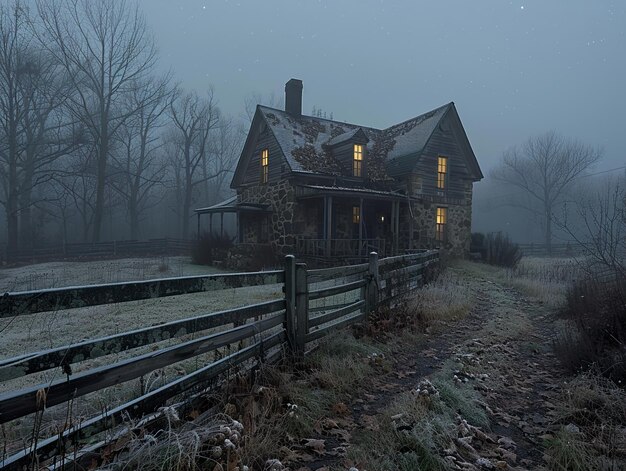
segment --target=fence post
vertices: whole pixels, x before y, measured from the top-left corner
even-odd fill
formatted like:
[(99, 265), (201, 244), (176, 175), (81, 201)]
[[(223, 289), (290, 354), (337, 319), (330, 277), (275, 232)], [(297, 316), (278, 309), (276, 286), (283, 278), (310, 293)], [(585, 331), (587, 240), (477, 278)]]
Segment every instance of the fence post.
[(296, 347), (295, 352), (298, 357), (303, 357), (305, 351), (306, 339), (309, 329), (308, 308), (309, 300), (307, 267), (305, 263), (297, 263), (296, 267)]
[(378, 252), (371, 252), (369, 255), (369, 259), (367, 283), (363, 291), (363, 295), (365, 303), (365, 320), (367, 321), (370, 312), (375, 309), (378, 303), (379, 277)]
[(285, 318), (285, 326), (288, 344), (293, 353), (296, 349), (296, 272), (295, 255), (287, 255), (285, 258), (285, 281), (284, 288), (286, 305)]

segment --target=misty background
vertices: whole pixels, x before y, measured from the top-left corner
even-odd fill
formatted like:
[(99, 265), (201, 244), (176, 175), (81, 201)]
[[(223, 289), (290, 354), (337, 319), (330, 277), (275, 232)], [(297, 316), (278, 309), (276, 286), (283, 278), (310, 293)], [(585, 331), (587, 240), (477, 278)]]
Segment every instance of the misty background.
[[(54, 148), (58, 154), (43, 172), (29, 201), (11, 206), (20, 246), (52, 243), (170, 236), (187, 238), (194, 236), (193, 208), (211, 205), (230, 195), (228, 184), (256, 102), (282, 108), (285, 81), (294, 76), (304, 81), (303, 112), (323, 112), (337, 120), (384, 128), (454, 100), (486, 179), (475, 185), (473, 231), (506, 231), (519, 242), (542, 241), (542, 225), (529, 213), (511, 204), (520, 193), (490, 177), (506, 150), (548, 130), (602, 149), (603, 157), (581, 177), (581, 186), (601, 185), (605, 178), (624, 178), (626, 162), (623, 110), (626, 106), (625, 3), (614, 1), (448, 1), (434, 2), (354, 0), (330, 1), (278, 0), (260, 1), (139, 0), (136, 4), (145, 24), (146, 38), (154, 43), (153, 63), (144, 75), (153, 88), (163, 87), (156, 123), (150, 132), (151, 160), (142, 177), (144, 198), (134, 210), (128, 203), (132, 185), (128, 178), (137, 162), (137, 112), (112, 132), (108, 160), (100, 178), (95, 167), (89, 132), (71, 120), (56, 116), (67, 134), (78, 138), (79, 146)], [(185, 154), (185, 125), (176, 116), (201, 117), (207, 132), (195, 138)], [(36, 1), (21, 1), (35, 28), (40, 28)], [(11, 245), (8, 214), (5, 208), (0, 235), (0, 242)], [(103, 189), (98, 206), (93, 190), (99, 181)], [(7, 205), (8, 176), (5, 170), (3, 207)], [(28, 36), (27, 20), (17, 28), (20, 36)], [(9, 14), (15, 2), (2, 0), (2, 6)], [(37, 40), (31, 40), (28, 47), (39, 48)], [(118, 106), (133, 101), (123, 96)], [(3, 21), (3, 34), (12, 23)], [(126, 2), (131, 11), (135, 2)]]

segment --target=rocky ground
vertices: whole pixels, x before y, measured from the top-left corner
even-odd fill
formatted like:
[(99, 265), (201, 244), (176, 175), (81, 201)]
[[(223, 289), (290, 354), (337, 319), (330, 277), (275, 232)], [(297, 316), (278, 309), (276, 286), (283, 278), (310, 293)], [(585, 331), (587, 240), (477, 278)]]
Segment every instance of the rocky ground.
[[(415, 348), (403, 342), (396, 345), (359, 394), (355, 394), (349, 402), (340, 404), (316, 428), (317, 433), (307, 440), (291, 446), (292, 455), (285, 456), (281, 464), (300, 471), (339, 469), (375, 470), (388, 467), (383, 463), (395, 461), (384, 458), (385, 447), (376, 446), (376, 441), (384, 441), (392, 428), (393, 440), (401, 440), (405, 430), (409, 435), (417, 432), (415, 414), (405, 411), (407, 401), (393, 408), (399, 397), (413, 395), (422, 406), (435, 408), (441, 394), (437, 384), (455, 384), (467, 402), (459, 402), (460, 409), (455, 411), (454, 424), (448, 424), (449, 446), (433, 444), (429, 452), (441, 458), (430, 465), (424, 464), (418, 469), (441, 469), (436, 463), (444, 463), (446, 469), (543, 469), (547, 467), (546, 446), (563, 425), (555, 419), (557, 404), (568, 379), (552, 353), (551, 345), (554, 333), (553, 313), (541, 303), (489, 279), (488, 273), (467, 265), (456, 272), (468, 283), (476, 302), (470, 313), (461, 320), (439, 324)], [(387, 453), (403, 453), (401, 448), (387, 449)], [(417, 469), (408, 464), (401, 469)], [(577, 425), (565, 424), (575, 431)], [(431, 416), (425, 423), (435, 423)], [(477, 405), (481, 411), (472, 410)]]

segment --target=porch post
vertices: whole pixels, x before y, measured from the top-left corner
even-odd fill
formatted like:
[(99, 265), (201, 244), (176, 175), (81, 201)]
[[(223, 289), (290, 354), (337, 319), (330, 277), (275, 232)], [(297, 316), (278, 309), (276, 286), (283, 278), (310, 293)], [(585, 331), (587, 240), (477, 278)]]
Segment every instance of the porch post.
[(209, 213), (209, 235), (212, 236), (212, 223), (213, 213)]
[(197, 213), (197, 239), (200, 239), (200, 213)]
[(327, 238), (327, 213), (328, 209), (327, 198), (325, 195), (323, 198), (323, 219), (322, 223), (323, 227), (322, 235), (322, 239), (326, 240)]
[(220, 215), (220, 220), (221, 218), (220, 225), (220, 235), (223, 239), (224, 231), (224, 212), (221, 212)]
[(238, 209), (235, 213), (236, 221), (236, 230), (235, 243), (238, 244), (239, 244), (241, 239), (240, 232), (239, 212)]
[(392, 248), (394, 255), (397, 255), (399, 250), (399, 233), (398, 235), (399, 229), (399, 202), (394, 200), (392, 209), (393, 215), (392, 221), (393, 233), (393, 248)]
[(325, 221), (326, 235), (325, 233), (326, 243), (326, 256), (329, 257), (331, 256), (331, 249), (332, 227), (332, 196), (329, 196), (324, 199), (326, 199)]
[(394, 251), (396, 255), (400, 249), (399, 241), (400, 233), (399, 235), (400, 229), (400, 201), (395, 201), (396, 209), (396, 217), (394, 218), (394, 222), (395, 226), (393, 232), (393, 237)]
[(363, 226), (363, 198), (360, 198), (359, 205), (359, 237), (358, 254), (360, 258), (362, 251)]

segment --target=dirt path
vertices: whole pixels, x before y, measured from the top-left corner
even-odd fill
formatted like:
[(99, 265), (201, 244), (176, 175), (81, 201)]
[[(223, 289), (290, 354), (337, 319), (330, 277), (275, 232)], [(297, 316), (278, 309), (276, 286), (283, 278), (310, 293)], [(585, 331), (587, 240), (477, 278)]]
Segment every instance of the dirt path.
[(344, 469), (355, 467), (360, 471), (375, 471), (365, 462), (361, 462), (346, 450), (367, 446), (362, 439), (363, 435), (376, 436), (385, 425), (383, 418), (389, 405), (403, 392), (414, 390), (423, 379), (439, 375), (465, 387), (470, 386), (478, 393), (478, 402), (487, 415), (490, 424), (463, 434), (464, 417), (459, 418), (459, 433), (452, 448), (437, 451), (438, 455), (445, 459), (451, 469), (544, 469), (543, 444), (557, 426), (551, 424), (560, 385), (565, 377), (551, 351), (552, 325), (549, 309), (489, 279), (487, 273), (465, 267), (457, 270), (458, 275), (467, 280), (477, 302), (469, 315), (459, 321), (438, 326), (437, 332), (427, 335), (421, 345), (415, 346), (400, 345), (391, 355), (393, 365), (390, 372), (382, 372), (370, 381), (367, 389), (353, 398), (343, 416), (333, 419), (350, 432), (339, 437), (335, 431), (320, 429), (319, 439), (325, 440), (326, 450), (334, 450), (314, 461), (300, 463), (301, 470)]

